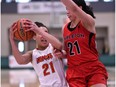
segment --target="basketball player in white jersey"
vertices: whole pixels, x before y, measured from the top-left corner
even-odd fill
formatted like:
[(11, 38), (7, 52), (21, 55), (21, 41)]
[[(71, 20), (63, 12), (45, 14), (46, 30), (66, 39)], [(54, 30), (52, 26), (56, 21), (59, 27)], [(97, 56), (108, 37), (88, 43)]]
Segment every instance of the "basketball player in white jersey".
[(37, 22), (35, 22), (35, 24), (28, 21), (24, 21), (29, 25), (25, 25), (25, 27), (32, 27), (28, 29), (31, 30), (35, 32), (36, 34), (33, 38), (36, 42), (36, 48), (34, 50), (26, 52), (25, 54), (21, 54), (18, 49), (15, 43), (14, 38), (14, 34), (13, 27), (14, 29), (16, 25), (12, 26), (10, 29), (10, 40), (12, 48), (12, 51), (14, 56), (16, 60), (19, 64), (26, 64), (30, 62), (31, 62), (38, 76), (40, 84), (40, 87), (67, 87), (67, 83), (65, 79), (64, 69), (63, 68), (63, 64), (61, 59), (57, 58), (53, 55), (53, 51), (54, 49), (61, 50), (62, 48), (61, 42), (53, 36), (48, 33), (48, 30), (46, 26), (41, 23)]

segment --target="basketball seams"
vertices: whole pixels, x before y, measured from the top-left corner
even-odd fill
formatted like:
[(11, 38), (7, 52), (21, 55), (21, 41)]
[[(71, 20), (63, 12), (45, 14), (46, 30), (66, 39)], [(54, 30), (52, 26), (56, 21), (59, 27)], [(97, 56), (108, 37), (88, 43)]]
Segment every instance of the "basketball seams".
[(25, 42), (28, 38), (27, 39), (27, 34), (25, 30), (27, 29), (23, 27), (24, 21), (22, 19), (21, 24), (22, 24), (21, 27), (22, 25), (24, 35), (23, 39)]
[(20, 19), (17, 24), (18, 28), (17, 30), (20, 38), (23, 42), (24, 40), (20, 34)]
[(26, 32), (26, 39), (28, 40), (29, 39), (28, 36), (28, 32)]
[(21, 40), (23, 40), (20, 36), (19, 31), (18, 33), (18, 23), (17, 21), (16, 26), (17, 28), (13, 28), (16, 29), (17, 29), (14, 33), (15, 39), (23, 41)]
[[(17, 24), (15, 29), (17, 29), (15, 33), (14, 34), (15, 39), (23, 41), (27, 41), (31, 39), (32, 39), (35, 34), (33, 31), (27, 31), (27, 32), (25, 31), (29, 28), (25, 28), (24, 29), (23, 24), (25, 21), (23, 21), (27, 19), (22, 18), (24, 19), (21, 19), (16, 22)], [(24, 35), (24, 36), (23, 37), (23, 35)]]

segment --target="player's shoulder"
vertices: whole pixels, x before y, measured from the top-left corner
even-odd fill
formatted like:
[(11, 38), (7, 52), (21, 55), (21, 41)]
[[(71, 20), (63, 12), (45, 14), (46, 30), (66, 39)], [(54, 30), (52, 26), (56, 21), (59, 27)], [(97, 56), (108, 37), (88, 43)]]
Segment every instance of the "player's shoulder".
[(32, 50), (28, 51), (27, 50), (26, 54), (31, 55), (32, 55), (33, 50), (32, 52)]
[(68, 32), (69, 26), (70, 28), (70, 23), (72, 22), (69, 22), (65, 24), (62, 28), (62, 32), (63, 34)]

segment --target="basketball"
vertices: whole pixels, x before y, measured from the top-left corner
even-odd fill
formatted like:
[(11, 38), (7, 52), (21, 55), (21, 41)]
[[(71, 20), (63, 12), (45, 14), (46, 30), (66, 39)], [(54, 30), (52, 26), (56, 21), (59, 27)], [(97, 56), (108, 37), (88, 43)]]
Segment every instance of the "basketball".
[(36, 34), (32, 31), (25, 31), (29, 28), (24, 28), (23, 25), (25, 20), (28, 20), (24, 18), (23, 19), (19, 19), (16, 23), (16, 28), (14, 29), (18, 29), (14, 32), (14, 36), (16, 40), (24, 41), (28, 41), (28, 40), (32, 39), (32, 37)]

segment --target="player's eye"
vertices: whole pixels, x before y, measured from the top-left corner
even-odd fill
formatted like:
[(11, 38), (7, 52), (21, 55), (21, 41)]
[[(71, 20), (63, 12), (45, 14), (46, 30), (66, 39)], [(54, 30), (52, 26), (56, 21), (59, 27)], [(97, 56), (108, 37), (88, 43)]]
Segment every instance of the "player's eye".
[(47, 29), (45, 32), (49, 33), (48, 32)]

